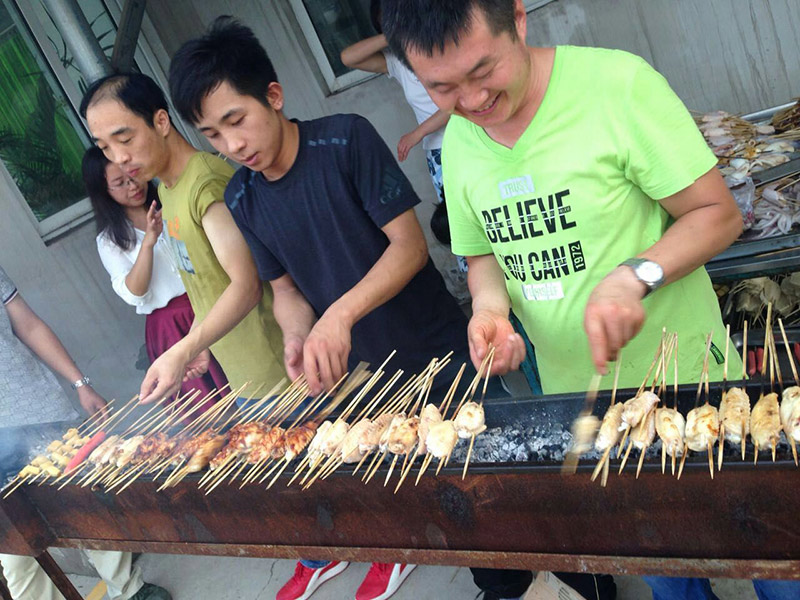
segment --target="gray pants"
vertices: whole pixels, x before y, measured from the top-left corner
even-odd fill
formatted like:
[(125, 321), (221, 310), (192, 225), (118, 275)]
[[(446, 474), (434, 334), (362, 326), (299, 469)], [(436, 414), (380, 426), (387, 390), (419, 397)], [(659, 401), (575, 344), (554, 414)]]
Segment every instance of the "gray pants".
[[(0, 554), (0, 562), (12, 596), (16, 600), (63, 600), (65, 599), (33, 557)], [(85, 550), (86, 554), (100, 576), (107, 584), (109, 597), (113, 600), (128, 600), (138, 592), (144, 584), (138, 567), (131, 569), (132, 557), (130, 553)]]

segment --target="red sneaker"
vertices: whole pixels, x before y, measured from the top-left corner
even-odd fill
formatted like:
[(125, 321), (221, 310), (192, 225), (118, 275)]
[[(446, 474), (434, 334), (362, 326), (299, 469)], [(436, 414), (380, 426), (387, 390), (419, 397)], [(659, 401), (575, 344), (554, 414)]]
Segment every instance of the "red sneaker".
[(378, 563), (373, 563), (368, 573), (356, 593), (356, 600), (385, 600), (391, 597), (398, 589), (416, 565), (409, 565)]
[(307, 600), (316, 590), (321, 585), (326, 581), (334, 577), (343, 571), (349, 564), (348, 562), (338, 561), (332, 562), (326, 566), (318, 569), (313, 569), (305, 567), (302, 563), (298, 561), (296, 567), (294, 575), (279, 591), (275, 600)]

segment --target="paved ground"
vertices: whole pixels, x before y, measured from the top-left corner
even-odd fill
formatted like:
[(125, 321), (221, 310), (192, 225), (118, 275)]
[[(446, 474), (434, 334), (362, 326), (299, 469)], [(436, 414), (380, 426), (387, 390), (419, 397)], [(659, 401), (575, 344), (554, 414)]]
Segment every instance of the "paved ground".
[[(146, 581), (159, 584), (170, 590), (175, 600), (273, 600), (278, 589), (293, 574), (294, 562), (283, 560), (157, 555), (142, 555), (138, 563), (143, 570)], [(392, 600), (473, 600), (478, 594), (467, 568), (418, 566)], [(352, 564), (339, 576), (323, 585), (313, 597), (314, 600), (346, 600), (354, 597), (355, 591), (368, 570), (367, 564)], [(715, 580), (711, 582), (720, 600), (756, 600), (750, 582), (738, 580)], [(651, 600), (649, 587), (638, 577), (618, 577), (617, 582), (619, 591), (618, 600)], [(83, 594), (87, 596), (97, 583), (97, 578), (74, 575), (73, 579)]]

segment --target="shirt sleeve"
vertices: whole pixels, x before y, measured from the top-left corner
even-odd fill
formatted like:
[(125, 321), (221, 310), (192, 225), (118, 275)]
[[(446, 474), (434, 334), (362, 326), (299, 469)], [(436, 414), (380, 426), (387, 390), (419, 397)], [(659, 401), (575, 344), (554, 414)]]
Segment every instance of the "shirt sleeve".
[(387, 48), (382, 51), (386, 62), (387, 70), (387, 76), (391, 79), (395, 79), (399, 80), (397, 76), (397, 69), (399, 60)]
[[(96, 240), (98, 253), (104, 267), (111, 279), (112, 288), (121, 299), (128, 304), (136, 307), (141, 306), (149, 302), (152, 296), (150, 286), (144, 295), (140, 296), (132, 293), (127, 286), (126, 279), (134, 264), (119, 247), (103, 235), (99, 235)], [(141, 251), (141, 246), (137, 244), (137, 250)]]
[(246, 186), (249, 184), (241, 182), (240, 177), (236, 176), (231, 180), (224, 193), (226, 203), (236, 224), (240, 230), (255, 260), (260, 279), (264, 281), (272, 281), (287, 273), (285, 269), (266, 245), (249, 226), (242, 212), (239, 196), (243, 196), (247, 193)]
[(470, 180), (469, 173), (463, 173), (463, 162), (458, 159), (460, 151), (467, 143), (462, 130), (467, 122), (460, 117), (452, 116), (445, 132), (442, 150), (442, 169), (448, 219), (451, 236), (451, 249), (454, 254), (462, 256), (480, 256), (492, 253), (492, 248), (480, 220), (472, 208), (466, 183)]
[(202, 226), (202, 220), (210, 206), (217, 202), (223, 202), (225, 191), (228, 181), (222, 177), (212, 176), (207, 176), (198, 182), (197, 192), (192, 200), (191, 209), (192, 218), (196, 222), (198, 226)]
[(653, 199), (659, 200), (683, 190), (688, 187), (717, 164), (717, 158), (709, 148), (687, 108), (671, 88), (665, 78), (642, 59), (633, 76), (626, 109), (619, 112), (624, 133), (621, 137), (627, 141), (627, 154), (624, 166), (626, 177), (634, 183)]
[(364, 208), (374, 223), (381, 228), (398, 216), (421, 202), (397, 163), (391, 151), (369, 121), (361, 117), (356, 117), (353, 122), (349, 152), (350, 169), (355, 187)]
[(4, 270), (0, 266), (0, 299), (4, 305), (8, 304), (17, 294), (17, 289), (12, 280), (8, 276)]

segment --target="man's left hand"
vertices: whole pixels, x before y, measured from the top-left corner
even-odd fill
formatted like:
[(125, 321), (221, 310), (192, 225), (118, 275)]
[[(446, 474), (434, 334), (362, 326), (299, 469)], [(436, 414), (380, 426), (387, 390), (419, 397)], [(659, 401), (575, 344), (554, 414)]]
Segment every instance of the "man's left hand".
[(304, 370), (312, 395), (317, 395), (324, 390), (330, 390), (334, 385), (346, 372), (351, 345), (351, 325), (345, 318), (329, 309), (316, 323), (306, 339), (303, 349)]
[(77, 389), (80, 404), (90, 417), (92, 416), (100, 410), (102, 414), (100, 422), (105, 422), (108, 416), (106, 407), (107, 403), (90, 385), (85, 385)]
[(618, 353), (640, 330), (645, 320), (645, 312), (641, 301), (647, 291), (646, 285), (637, 279), (630, 267), (623, 266), (617, 268), (604, 278), (595, 288), (590, 295), (585, 312), (584, 327), (587, 334), (593, 361), (598, 372), (602, 374), (606, 374), (608, 361), (615, 360)]
[(197, 357), (187, 363), (186, 370), (183, 381), (185, 382), (203, 375), (208, 371), (211, 360), (211, 354), (209, 350), (205, 349), (199, 353)]

